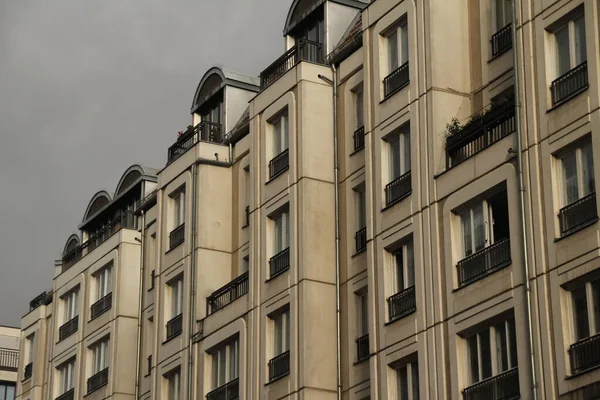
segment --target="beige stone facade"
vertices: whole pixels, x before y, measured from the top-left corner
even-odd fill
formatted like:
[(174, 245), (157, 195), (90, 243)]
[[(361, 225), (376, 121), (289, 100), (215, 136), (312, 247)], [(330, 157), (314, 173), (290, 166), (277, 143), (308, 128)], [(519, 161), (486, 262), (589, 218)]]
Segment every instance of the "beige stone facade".
[(20, 339), (20, 329), (12, 327), (0, 326), (0, 398), (6, 400), (14, 400), (16, 393), (16, 387), (18, 379), (18, 375)]
[[(167, 166), (153, 173), (136, 166), (126, 172), (114, 198), (101, 192), (91, 200), (78, 236), (71, 237), (56, 268), (53, 290), (22, 320), (21, 347), (26, 352), (30, 337), (38, 350), (17, 390), (20, 399), (89, 398), (195, 399), (336, 399), (465, 399), (592, 399), (600, 396), (600, 246), (595, 178), (600, 154), (597, 138), (600, 131), (600, 4), (597, 0), (517, 1), (515, 23), (511, 1), (449, 0), (414, 1), (294, 0), (284, 24), (285, 52), (256, 79), (213, 67), (201, 78), (191, 106), (192, 123), (167, 150)], [(112, 309), (95, 319), (91, 315), (102, 274), (111, 265)], [(90, 251), (90, 244), (115, 210), (132, 213), (132, 225), (116, 225)], [(78, 304), (78, 329), (61, 339), (75, 315), (71, 303)], [(64, 368), (72, 360), (73, 379), (63, 384)], [(515, 57), (520, 78), (515, 91)]]

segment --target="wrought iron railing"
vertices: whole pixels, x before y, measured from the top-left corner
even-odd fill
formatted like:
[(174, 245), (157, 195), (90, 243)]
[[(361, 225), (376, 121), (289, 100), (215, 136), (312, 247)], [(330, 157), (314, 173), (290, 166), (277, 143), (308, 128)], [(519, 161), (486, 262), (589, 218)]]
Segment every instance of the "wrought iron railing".
[(0, 349), (0, 370), (13, 371), (17, 371), (19, 362), (19, 353), (17, 350), (5, 349)]
[(173, 248), (184, 242), (185, 238), (185, 225), (183, 222), (182, 224), (172, 230), (169, 235), (169, 244), (171, 250)]
[(508, 236), (459, 261), (457, 265), (459, 286), (463, 286), (481, 278), (511, 263), (510, 242)]
[(369, 357), (370, 353), (369, 348), (369, 334), (366, 334), (356, 339), (357, 351), (357, 361), (361, 361), (365, 360)]
[(389, 320), (390, 322), (404, 317), (416, 311), (416, 301), (415, 286), (413, 285), (393, 295), (388, 298)]
[(494, 34), (491, 39), (492, 57), (495, 57), (499, 55), (512, 48), (512, 22)]
[(364, 126), (362, 126), (356, 130), (353, 135), (354, 149), (354, 151), (357, 151), (365, 147), (365, 141)]
[(411, 179), (411, 171), (409, 171), (387, 184), (385, 188), (385, 192), (386, 206), (389, 206), (400, 200), (410, 194), (412, 190)]
[(239, 378), (237, 378), (213, 390), (206, 395), (207, 400), (235, 400), (239, 399)]
[(112, 292), (105, 296), (94, 303), (91, 307), (91, 319), (93, 319), (100, 315), (111, 308), (112, 304)]
[(289, 251), (289, 247), (274, 255), (269, 261), (270, 271), (270, 279), (280, 274), (289, 269), (290, 263)]
[(565, 236), (586, 226), (597, 219), (598, 217), (595, 192), (590, 194), (560, 209), (558, 216), (560, 225), (560, 232), (561, 236)]
[(355, 235), (356, 251), (357, 254), (366, 250), (367, 240), (367, 238), (366, 227), (364, 227), (357, 231)]
[(297, 45), (294, 46), (287, 51), (260, 74), (261, 90), (263, 90), (277, 80), (301, 61), (306, 61), (323, 64), (324, 60), (323, 51), (323, 46), (321, 43), (305, 40), (300, 40)]
[(79, 316), (77, 315), (70, 320), (63, 324), (59, 329), (59, 340), (62, 340), (66, 338), (74, 333), (78, 330), (78, 320)]
[(520, 397), (518, 372), (518, 368), (514, 368), (495, 376), (486, 379), (464, 389), (463, 392), (463, 400), (506, 400), (515, 399)]
[(52, 303), (53, 293), (52, 289), (48, 291), (45, 291), (40, 294), (30, 301), (29, 306), (30, 304), (30, 311), (32, 311), (37, 308), (43, 305), (48, 305)]
[(24, 367), (24, 379), (28, 379), (32, 377), (33, 363), (31, 362)]
[(384, 97), (386, 98), (390, 96), (402, 88), (406, 86), (409, 82), (409, 64), (410, 63), (406, 62), (393, 71), (387, 76), (383, 79), (384, 91)]
[(181, 334), (182, 330), (183, 316), (183, 314), (180, 314), (168, 321), (166, 325), (166, 340), (169, 340)]
[(474, 118), (461, 129), (460, 132), (453, 134), (446, 139), (446, 160), (447, 168), (453, 167), (487, 148), (503, 138), (516, 131), (516, 123), (514, 102), (511, 100), (504, 104), (494, 106), (487, 112), (478, 118)]
[(268, 364), (269, 376), (269, 383), (284, 376), (289, 374), (290, 368), (290, 352), (286, 351), (270, 360)]
[(283, 172), (288, 169), (289, 165), (289, 149), (286, 149), (280, 153), (272, 159), (269, 163), (269, 180), (273, 179)]
[(91, 376), (87, 381), (87, 392), (90, 393), (94, 391), (107, 384), (108, 380), (108, 375), (109, 371), (108, 367), (101, 371)]
[(551, 89), (552, 105), (555, 106), (570, 99), (581, 91), (588, 87), (589, 83), (588, 78), (587, 61), (585, 61), (554, 80), (551, 84)]
[(74, 393), (75, 389), (73, 388), (70, 389), (59, 396), (54, 400), (73, 400), (74, 398)]
[(571, 345), (569, 349), (569, 354), (572, 374), (577, 374), (600, 365), (600, 334), (596, 334), (596, 335), (583, 339)]
[(249, 288), (249, 272), (244, 273), (224, 286), (214, 292), (207, 298), (208, 314), (209, 315), (232, 303), (234, 301), (247, 293)]
[(222, 124), (206, 121), (201, 121), (198, 125), (189, 128), (179, 136), (177, 140), (168, 150), (168, 164), (174, 161), (200, 141), (216, 143), (222, 143)]

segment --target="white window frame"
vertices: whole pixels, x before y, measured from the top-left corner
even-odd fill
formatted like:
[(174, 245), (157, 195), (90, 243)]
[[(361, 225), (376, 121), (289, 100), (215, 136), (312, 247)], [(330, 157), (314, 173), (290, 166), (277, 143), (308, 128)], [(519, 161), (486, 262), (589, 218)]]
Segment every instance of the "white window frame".
[(168, 373), (165, 377), (167, 381), (167, 400), (177, 400), (181, 399), (181, 369), (177, 367), (177, 369)]
[[(572, 329), (571, 338), (571, 342), (575, 343), (598, 334), (600, 334), (600, 278), (596, 278), (588, 281), (573, 288), (569, 291), (569, 295), (571, 315), (571, 323)], [(583, 290), (585, 294), (586, 306), (585, 314), (586, 314), (587, 331), (586, 335), (581, 335), (578, 331), (577, 317), (578, 311), (577, 311), (574, 297), (575, 293), (581, 290)]]
[(273, 254), (271, 255), (276, 255), (282, 251), (289, 247), (290, 239), (290, 216), (289, 209), (286, 207), (271, 218), (272, 222), (272, 238)]
[(394, 181), (410, 171), (411, 171), (411, 147), (410, 128), (408, 124), (406, 124), (394, 133), (385, 138), (388, 154), (388, 176), (389, 174), (388, 184)]
[[(396, 386), (396, 398), (399, 400), (419, 400), (419, 384), (418, 363), (416, 360), (411, 362), (406, 363), (394, 367), (393, 370), (395, 376)], [(406, 391), (401, 390), (405, 387)]]
[(282, 153), (289, 148), (289, 118), (287, 110), (281, 113), (274, 119), (270, 122), (272, 130), (272, 158), (273, 158)]
[(415, 285), (414, 247), (412, 238), (404, 241), (392, 251), (390, 253), (390, 264), (389, 295), (392, 296)]
[[(553, 32), (553, 41), (555, 53), (555, 62), (556, 70), (555, 77), (561, 76), (587, 60), (587, 44), (585, 18), (585, 14), (582, 12), (575, 15), (567, 21), (558, 27)], [(568, 69), (564, 70), (561, 70), (561, 66), (564, 54), (561, 56), (559, 35), (562, 34), (566, 35), (568, 46)], [(583, 32), (583, 43), (580, 42), (577, 35), (577, 28), (581, 26), (577, 24), (582, 24)], [(578, 53), (576, 49), (583, 49), (583, 52)]]
[(184, 295), (184, 286), (183, 275), (180, 275), (167, 283), (168, 288), (169, 308), (170, 316), (169, 321), (183, 313)]
[(110, 351), (110, 339), (107, 337), (96, 342), (90, 347), (91, 353), (91, 377), (109, 367)]
[(357, 323), (357, 329), (358, 337), (363, 337), (369, 333), (369, 323), (368, 300), (368, 290), (366, 287), (355, 293), (356, 297)]
[(66, 362), (62, 364), (58, 367), (59, 388), (60, 392), (59, 395), (65, 393), (74, 388), (75, 384), (75, 358), (72, 358)]
[(186, 205), (185, 195), (186, 193), (184, 189), (182, 189), (177, 191), (171, 195), (172, 211), (172, 226), (171, 231), (182, 225), (185, 221), (185, 203)]
[[(595, 177), (594, 170), (593, 149), (591, 140), (587, 139), (561, 152), (558, 157), (560, 163), (561, 189), (561, 203), (563, 207), (573, 203), (586, 196), (595, 192)], [(568, 175), (567, 160), (574, 156), (575, 168), (575, 173), (574, 177), (576, 184), (577, 193), (576, 198), (569, 199)], [(586, 176), (588, 181), (586, 183)]]
[(512, 0), (495, 0), (492, 9), (494, 34), (498, 32), (505, 27), (511, 23), (513, 18), (512, 13)]
[(73, 290), (62, 296), (63, 310), (63, 324), (68, 322), (79, 315), (79, 289), (77, 288)]
[(408, 28), (407, 16), (405, 16), (394, 26), (385, 33), (386, 51), (388, 61), (387, 66), (388, 68), (386, 76), (390, 74), (404, 64), (409, 61), (409, 51)]
[(95, 277), (96, 296), (95, 300), (98, 301), (102, 299), (112, 292), (112, 265), (103, 268), (95, 274), (94, 279)]
[(290, 310), (288, 305), (282, 309), (271, 315), (270, 317), (272, 324), (272, 334), (273, 339), (272, 346), (272, 353), (274, 358), (290, 350)]
[(224, 343), (210, 352), (211, 359), (212, 387), (213, 390), (225, 385), (239, 377), (240, 350), (239, 339), (237, 338)]
[(25, 365), (32, 363), (33, 361), (33, 357), (35, 353), (35, 333), (33, 333), (26, 337), (26, 340), (24, 348), (25, 354), (24, 353), (24, 358), (26, 361)]

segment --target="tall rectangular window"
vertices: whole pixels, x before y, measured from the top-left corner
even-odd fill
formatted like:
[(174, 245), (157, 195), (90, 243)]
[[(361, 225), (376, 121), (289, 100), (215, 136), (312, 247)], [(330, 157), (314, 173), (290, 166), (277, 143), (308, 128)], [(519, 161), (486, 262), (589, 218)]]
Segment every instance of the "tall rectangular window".
[(361, 337), (369, 333), (368, 306), (368, 292), (366, 288), (365, 288), (356, 294), (357, 302), (357, 315), (358, 327), (357, 325), (358, 336)]
[(241, 263), (240, 273), (244, 273), (249, 271), (249, 256), (246, 256), (242, 258)]
[(288, 149), (289, 145), (288, 114), (282, 114), (272, 123), (273, 133), (273, 157), (278, 155), (284, 151)]
[(174, 318), (182, 314), (183, 310), (183, 277), (179, 277), (174, 280), (168, 283), (169, 296), (170, 308), (170, 319)]
[(171, 372), (167, 375), (165, 377), (167, 381), (168, 400), (177, 400), (181, 399), (181, 377), (180, 370), (178, 367), (176, 370)]
[(272, 321), (273, 325), (273, 351), (274, 357), (283, 353), (289, 350), (290, 346), (290, 317), (289, 308), (286, 308), (281, 311), (271, 316)]
[(91, 347), (92, 355), (92, 376), (100, 372), (109, 367), (109, 338), (105, 338), (97, 342)]
[(574, 331), (574, 340), (579, 341), (595, 335), (600, 334), (600, 279), (585, 283), (571, 291)]
[(14, 400), (15, 398), (15, 386), (13, 383), (5, 382), (0, 382), (0, 400)]
[(584, 15), (580, 15), (564, 24), (564, 25), (554, 31), (556, 54), (557, 76), (560, 76), (564, 74), (587, 60), (586, 47), (585, 22)]
[(387, 141), (389, 152), (389, 182), (394, 181), (411, 170), (410, 141), (410, 133), (408, 127), (403, 127), (400, 132), (391, 136)]
[(60, 380), (59, 384), (59, 388), (60, 394), (63, 394), (74, 388), (75, 378), (75, 358), (73, 358), (68, 361), (62, 364), (58, 368), (58, 375)]
[(172, 209), (172, 230), (182, 225), (185, 221), (185, 191), (180, 191), (171, 197)]
[(366, 195), (364, 185), (362, 185), (355, 189), (356, 209), (356, 215), (357, 231), (365, 227), (366, 227)]
[(400, 400), (418, 400), (419, 398), (418, 363), (415, 361), (397, 367), (395, 368), (397, 399)]
[(239, 376), (239, 341), (236, 337), (236, 339), (220, 346), (211, 352), (212, 364), (212, 386), (214, 390), (238, 378)]
[(415, 285), (414, 268), (414, 257), (412, 240), (410, 240), (401, 245), (393, 254), (394, 265), (391, 271), (392, 272), (391, 281), (393, 294), (398, 293)]
[(356, 114), (355, 113), (356, 130), (364, 126), (364, 111), (363, 104), (364, 100), (363, 93), (363, 88), (361, 87), (355, 91), (355, 108)]
[(63, 323), (69, 322), (78, 315), (78, 298), (79, 290), (73, 290), (67, 294), (63, 298)]
[(96, 300), (100, 300), (112, 292), (112, 267), (108, 266), (95, 275), (96, 295)]
[(35, 334), (33, 333), (27, 337), (26, 340), (24, 348), (25, 352), (24, 356), (25, 362), (26, 365), (32, 363), (35, 352), (34, 344), (35, 342)]
[(406, 62), (408, 62), (408, 29), (407, 22), (405, 19), (389, 32), (387, 36), (388, 57), (389, 63), (389, 73), (393, 72)]
[(563, 192), (563, 204), (566, 205), (573, 203), (582, 198), (594, 192), (595, 192), (594, 167), (593, 163), (592, 146), (590, 141), (586, 141), (581, 143), (577, 146), (566, 151), (560, 158), (562, 166), (564, 187)]
[(273, 218), (273, 254), (277, 254), (282, 251), (289, 247), (289, 211), (286, 209)]
[(494, 0), (494, 12), (495, 32), (498, 32), (512, 22), (512, 0)]

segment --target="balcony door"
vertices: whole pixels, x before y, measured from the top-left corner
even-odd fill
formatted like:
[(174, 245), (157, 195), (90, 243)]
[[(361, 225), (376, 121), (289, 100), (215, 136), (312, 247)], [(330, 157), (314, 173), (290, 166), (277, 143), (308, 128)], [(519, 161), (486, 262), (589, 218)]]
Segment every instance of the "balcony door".
[(324, 16), (322, 8), (321, 8), (306, 18), (293, 34), (296, 41), (296, 44), (301, 46), (301, 54), (302, 58), (312, 62), (323, 62), (323, 56), (325, 53), (324, 47), (325, 43), (324, 24)]

